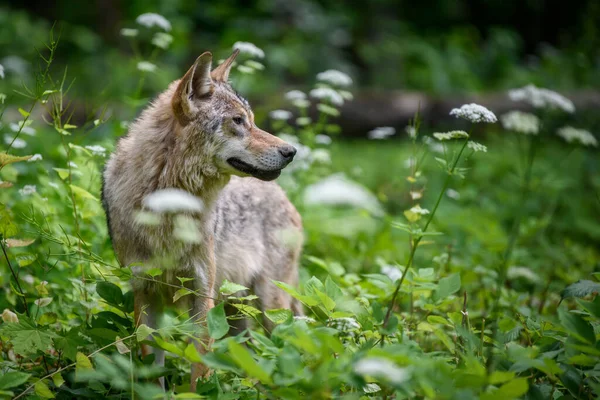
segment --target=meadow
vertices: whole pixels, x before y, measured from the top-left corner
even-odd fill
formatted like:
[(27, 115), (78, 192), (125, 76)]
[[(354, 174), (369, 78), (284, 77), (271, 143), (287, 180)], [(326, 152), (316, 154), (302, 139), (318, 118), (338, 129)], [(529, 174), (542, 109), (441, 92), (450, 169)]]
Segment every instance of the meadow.
[[(3, 147), (0, 156), (0, 302), (0, 397), (20, 399), (149, 399), (153, 398), (206, 399), (593, 399), (600, 396), (600, 164), (596, 117), (593, 111), (577, 109), (567, 95), (532, 85), (520, 85), (503, 92), (515, 110), (500, 114), (477, 104), (455, 104), (441, 124), (416, 114), (406, 127), (376, 127), (359, 139), (346, 139), (337, 121), (343, 104), (353, 100), (354, 81), (348, 74), (332, 69), (321, 72), (299, 90), (291, 88), (273, 101), (259, 104), (257, 122), (298, 148), (298, 155), (278, 180), (302, 216), (305, 233), (299, 288), (276, 284), (304, 304), (306, 317), (295, 317), (286, 309), (259, 311), (255, 295), (235, 296), (246, 287), (221, 281), (217, 305), (207, 315), (206, 328), (214, 341), (209, 352), (201, 355), (190, 342), (196, 324), (185, 310), (169, 310), (158, 328), (134, 324), (131, 265), (119, 265), (113, 252), (100, 199), (101, 171), (118, 138), (165, 81), (159, 70), (173, 40), (163, 16), (149, 13), (120, 34), (136, 50), (119, 75), (131, 90), (81, 108), (70, 94), (81, 82), (57, 61), (64, 38), (56, 28), (37, 47), (31, 80), (13, 79), (10, 68), (0, 68), (0, 133)], [(251, 92), (250, 82), (258, 76), (268, 82), (270, 54), (248, 42), (231, 42), (242, 54), (232, 75), (233, 87)], [(192, 394), (189, 390), (190, 362), (202, 362), (214, 372)], [(140, 342), (168, 351), (164, 369), (139, 354)], [(230, 321), (241, 318), (253, 320), (253, 327), (240, 336), (227, 335)], [(148, 269), (144, 280), (160, 279), (162, 270)], [(263, 328), (263, 317), (277, 325), (269, 335)], [(164, 376), (168, 390), (163, 393), (154, 380)], [(182, 285), (177, 298), (197, 295)], [(238, 309), (234, 316), (225, 316), (224, 304)], [(232, 48), (217, 50), (225, 56)]]

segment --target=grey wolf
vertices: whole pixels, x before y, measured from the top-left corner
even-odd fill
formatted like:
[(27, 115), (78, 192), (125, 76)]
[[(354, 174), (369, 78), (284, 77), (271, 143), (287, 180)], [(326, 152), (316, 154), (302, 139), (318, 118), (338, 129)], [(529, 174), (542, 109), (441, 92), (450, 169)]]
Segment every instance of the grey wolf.
[[(293, 159), (296, 149), (282, 140), (258, 128), (254, 121), (254, 115), (247, 101), (233, 90), (228, 80), (230, 70), (237, 55), (237, 51), (211, 72), (212, 54), (204, 52), (181, 79), (174, 82), (147, 107), (130, 127), (127, 135), (120, 139), (104, 170), (102, 196), (114, 249), (121, 265), (140, 263), (145, 267), (134, 267), (133, 284), (136, 323), (156, 327), (164, 307), (172, 304), (173, 293), (182, 285), (178, 277), (188, 278), (184, 285), (200, 295), (183, 297), (175, 304), (187, 308), (200, 325), (218, 297), (218, 288), (224, 279), (241, 284), (252, 289), (259, 298), (262, 309), (289, 308), (296, 314), (302, 314), (301, 305), (273, 284), (272, 279), (293, 285), (297, 284), (302, 232), (301, 218), (280, 187), (273, 181)], [(141, 224), (135, 214), (144, 209), (144, 198), (161, 189), (181, 189), (201, 199), (204, 205), (203, 211), (187, 211), (185, 216), (194, 224), (200, 234), (198, 241), (180, 242), (173, 234), (175, 215), (164, 214), (157, 225)], [(192, 391), (198, 378), (208, 371), (200, 364), (192, 366)], [(163, 274), (153, 283), (144, 272), (144, 268), (163, 268)], [(164, 364), (164, 353), (142, 345), (142, 354), (155, 353), (157, 363)], [(201, 354), (207, 351), (209, 340), (205, 334), (200, 334), (196, 345)], [(285, 240), (291, 234), (300, 240)]]

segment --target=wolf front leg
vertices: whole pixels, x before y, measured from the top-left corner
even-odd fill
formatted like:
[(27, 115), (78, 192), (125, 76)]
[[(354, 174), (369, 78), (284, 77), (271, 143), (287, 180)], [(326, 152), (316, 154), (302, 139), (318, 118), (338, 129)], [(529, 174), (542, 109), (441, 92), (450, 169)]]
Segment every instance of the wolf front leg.
[[(163, 310), (163, 306), (161, 298), (157, 293), (149, 293), (145, 288), (141, 288), (137, 289), (134, 289), (134, 313), (136, 328), (143, 324), (154, 329), (158, 329), (158, 322)], [(141, 344), (141, 351), (143, 358), (153, 353), (155, 356), (155, 365), (164, 366), (165, 357), (164, 350), (150, 347), (146, 344)], [(164, 377), (160, 377), (158, 380), (159, 385), (164, 389)]]
[[(210, 349), (212, 342), (207, 329), (206, 317), (208, 313), (214, 306), (215, 288), (216, 266), (214, 254), (214, 240), (212, 236), (208, 240), (205, 253), (203, 255), (204, 261), (198, 263), (194, 266), (196, 271), (195, 288), (193, 288), (201, 294), (194, 298), (192, 306), (192, 316), (197, 322), (197, 329), (198, 335), (196, 340), (194, 340), (194, 344), (199, 353), (203, 354), (207, 353)], [(209, 376), (211, 370), (202, 363), (193, 363), (191, 371), (191, 391), (195, 393), (198, 378)]]

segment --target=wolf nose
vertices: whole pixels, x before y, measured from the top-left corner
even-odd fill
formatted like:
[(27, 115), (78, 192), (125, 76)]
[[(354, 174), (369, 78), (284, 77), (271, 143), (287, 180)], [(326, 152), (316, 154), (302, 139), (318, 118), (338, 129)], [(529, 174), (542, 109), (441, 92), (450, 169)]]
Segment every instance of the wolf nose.
[(279, 152), (286, 160), (291, 161), (294, 157), (297, 151), (295, 147), (289, 145), (284, 147), (279, 148)]

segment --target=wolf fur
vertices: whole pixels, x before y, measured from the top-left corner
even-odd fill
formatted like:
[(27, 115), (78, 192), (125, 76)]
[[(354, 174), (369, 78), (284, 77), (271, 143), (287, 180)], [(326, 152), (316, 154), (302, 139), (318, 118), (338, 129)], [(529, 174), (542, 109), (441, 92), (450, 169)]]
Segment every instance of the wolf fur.
[[(114, 249), (121, 264), (143, 263), (143, 267), (135, 267), (132, 285), (134, 290), (136, 323), (156, 327), (164, 306), (171, 305), (174, 293), (182, 284), (176, 277), (192, 278), (184, 284), (196, 293), (179, 299), (175, 305), (187, 307), (201, 325), (218, 296), (218, 288), (224, 279), (250, 287), (259, 298), (262, 309), (291, 308), (296, 315), (303, 313), (301, 306), (273, 284), (272, 279), (296, 285), (298, 277), (298, 260), (301, 248), (302, 228), (300, 216), (278, 185), (271, 182), (292, 159), (296, 149), (280, 139), (258, 128), (248, 102), (236, 93), (228, 82), (229, 71), (236, 56), (236, 52), (211, 73), (211, 53), (202, 54), (181, 80), (174, 81), (131, 125), (128, 134), (119, 141), (105, 168), (102, 196)], [(180, 241), (172, 234), (178, 216), (164, 213), (156, 225), (142, 224), (135, 216), (144, 209), (144, 198), (157, 191), (172, 188), (183, 190), (201, 199), (204, 205), (203, 211), (186, 211), (183, 216), (193, 223), (199, 233), (197, 240)], [(192, 389), (197, 378), (207, 372), (201, 365), (193, 365), (192, 370)], [(143, 271), (156, 267), (163, 269), (163, 274), (152, 281)], [(206, 352), (209, 344), (205, 333), (196, 344), (200, 352)], [(157, 363), (164, 364), (164, 354), (154, 349)], [(150, 353), (150, 348), (143, 345), (142, 354)]]

